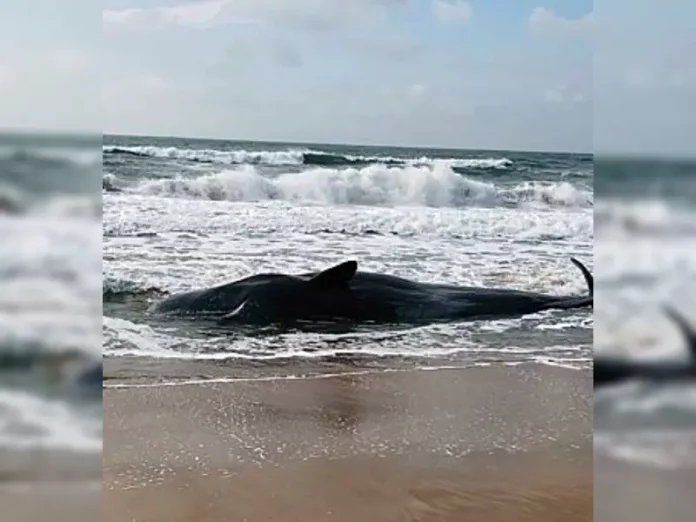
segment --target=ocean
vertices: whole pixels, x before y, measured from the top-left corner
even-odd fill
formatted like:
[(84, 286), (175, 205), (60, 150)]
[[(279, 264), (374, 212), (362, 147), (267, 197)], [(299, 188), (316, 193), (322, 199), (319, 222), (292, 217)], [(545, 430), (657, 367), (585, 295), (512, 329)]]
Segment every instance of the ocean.
[[(685, 341), (661, 309), (664, 304), (672, 305), (696, 326), (696, 162), (640, 159), (598, 158), (596, 162), (595, 257), (597, 288), (595, 303), (595, 348), (598, 353), (612, 353), (628, 357), (686, 359)], [(595, 422), (595, 446), (597, 451), (612, 458), (668, 469), (693, 469), (696, 463), (696, 385), (687, 383), (669, 384), (629, 383), (596, 393)]]
[(99, 293), (101, 278), (101, 196), (100, 191), (101, 151), (98, 137), (0, 135), (0, 475), (6, 479), (46, 475), (36, 467), (43, 467), (44, 457), (33, 459), (26, 456), (39, 451), (99, 456), (102, 448), (101, 389), (86, 389), (76, 384), (75, 377), (85, 365), (98, 362), (101, 357), (101, 303)]
[(341, 361), (371, 372), (403, 368), (535, 363), (587, 371), (592, 360), (592, 310), (556, 311), (503, 321), (484, 321), (420, 327), (308, 332), (289, 331), (270, 336), (236, 334), (203, 328), (186, 321), (157, 319), (145, 313), (147, 306), (162, 295), (227, 282), (259, 272), (297, 273), (318, 270), (349, 259), (358, 260), (359, 269), (388, 273), (426, 282), (510, 287), (555, 294), (586, 294), (585, 282), (568, 258), (576, 256), (592, 268), (593, 242), (593, 159), (591, 155), (252, 142), (172, 138), (105, 136), (103, 146), (103, 337), (108, 376), (118, 376), (121, 387), (147, 379), (173, 383), (208, 378), (189, 369), (175, 374), (164, 372), (158, 362), (216, 363), (222, 379), (232, 380), (264, 372), (287, 374)]

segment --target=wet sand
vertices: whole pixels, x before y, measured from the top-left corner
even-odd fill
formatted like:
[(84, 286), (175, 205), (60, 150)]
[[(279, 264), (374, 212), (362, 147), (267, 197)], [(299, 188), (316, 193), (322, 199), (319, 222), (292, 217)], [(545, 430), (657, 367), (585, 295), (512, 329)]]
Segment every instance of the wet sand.
[(101, 482), (85, 483), (58, 483), (0, 483), (0, 505), (2, 505), (3, 519), (14, 522), (44, 522), (48, 520), (55, 522), (99, 521), (101, 514)]
[(0, 506), (2, 506), (2, 519), (17, 522), (43, 522), (48, 519), (54, 522), (69, 522), (99, 520), (101, 513), (101, 455), (81, 455), (68, 452), (35, 450), (29, 451), (0, 451)]
[(359, 372), (299, 379), (267, 378), (234, 382), (105, 389), (104, 398), (103, 520), (107, 522), (238, 522), (407, 521), (568, 522), (592, 520), (592, 373), (529, 365), (513, 367)]
[(692, 522), (696, 517), (696, 500), (693, 495), (696, 490), (696, 470), (673, 470), (657, 468), (647, 465), (616, 460), (605, 456), (595, 455), (595, 522), (653, 522), (657, 521), (672, 522)]

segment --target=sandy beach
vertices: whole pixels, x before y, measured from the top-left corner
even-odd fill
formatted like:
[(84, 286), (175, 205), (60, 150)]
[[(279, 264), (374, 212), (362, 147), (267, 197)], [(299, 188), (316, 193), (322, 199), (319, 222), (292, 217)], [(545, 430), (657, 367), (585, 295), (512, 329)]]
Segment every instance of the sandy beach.
[(409, 521), (458, 521), (462, 520), (560, 522), (592, 520), (592, 454), (591, 373), (524, 364), (516, 367), (359, 372), (297, 379), (267, 376), (235, 382), (186, 383), (170, 386), (125, 380), (120, 383), (141, 387), (107, 388), (104, 395), (104, 521), (170, 522)]
[(652, 522), (656, 521), (675, 522), (689, 522), (694, 520), (694, 509), (696, 505), (694, 498), (694, 491), (696, 487), (696, 470), (674, 470), (658, 468), (648, 465), (620, 461), (603, 456), (597, 455), (595, 459), (594, 485), (595, 489), (595, 522), (620, 522), (629, 520), (633, 522)]
[(98, 520), (101, 515), (101, 455), (74, 454), (69, 452), (33, 450), (24, 452), (16, 451), (0, 451), (0, 503), (3, 507), (3, 520), (10, 520), (14, 522), (42, 522), (49, 519), (55, 522), (69, 522)]
[(0, 502), (3, 507), (3, 518), (8, 521), (19, 522), (43, 522), (47, 520), (58, 522), (96, 521), (100, 519), (101, 513), (101, 485), (100, 481), (80, 483), (61, 482), (49, 483), (14, 483), (0, 484)]

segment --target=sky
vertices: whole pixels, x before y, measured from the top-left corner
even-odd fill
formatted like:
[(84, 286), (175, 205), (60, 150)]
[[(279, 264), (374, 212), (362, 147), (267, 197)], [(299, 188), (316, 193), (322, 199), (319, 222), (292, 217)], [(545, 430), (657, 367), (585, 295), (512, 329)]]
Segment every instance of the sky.
[(101, 87), (99, 47), (102, 39), (101, 4), (92, 0), (71, 0), (67, 2), (57, 2), (53, 0), (0, 0), (0, 99), (0, 129), (86, 132), (101, 133), (103, 117), (100, 94)]
[(686, 50), (696, 4), (682, 0), (597, 0), (595, 10), (590, 0), (173, 0), (73, 0), (69, 2), (0, 0), (4, 3), (0, 31), (0, 127), (31, 127), (103, 130), (108, 133), (286, 141), (378, 144), (494, 149), (684, 154), (692, 151), (696, 126), (690, 115), (696, 107), (694, 64)]
[(587, 151), (591, 149), (591, 81), (592, 75), (591, 2), (585, 0), (555, 1), (540, 7), (535, 0), (500, 0), (496, 2), (452, 0), (212, 0), (183, 3), (107, 1), (104, 14), (105, 40), (105, 127), (108, 132), (187, 135), (271, 140), (476, 148), (501, 148)]
[(696, 2), (685, 0), (598, 0), (595, 4), (594, 132), (595, 152), (616, 153), (630, 155), (696, 158), (696, 48), (696, 32), (693, 27), (696, 16)]

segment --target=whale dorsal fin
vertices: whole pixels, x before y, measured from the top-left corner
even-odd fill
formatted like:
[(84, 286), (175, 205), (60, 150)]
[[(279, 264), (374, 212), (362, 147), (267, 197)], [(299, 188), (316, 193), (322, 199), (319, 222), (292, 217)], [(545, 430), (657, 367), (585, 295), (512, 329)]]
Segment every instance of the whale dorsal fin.
[(337, 265), (336, 265), (321, 272), (311, 278), (309, 282), (312, 284), (319, 285), (325, 288), (343, 288), (349, 283), (357, 271), (358, 266), (357, 261), (348, 261)]
[(687, 346), (692, 360), (696, 362), (696, 329), (686, 321), (684, 317), (669, 305), (665, 305), (663, 308), (665, 312), (676, 324), (687, 342)]

